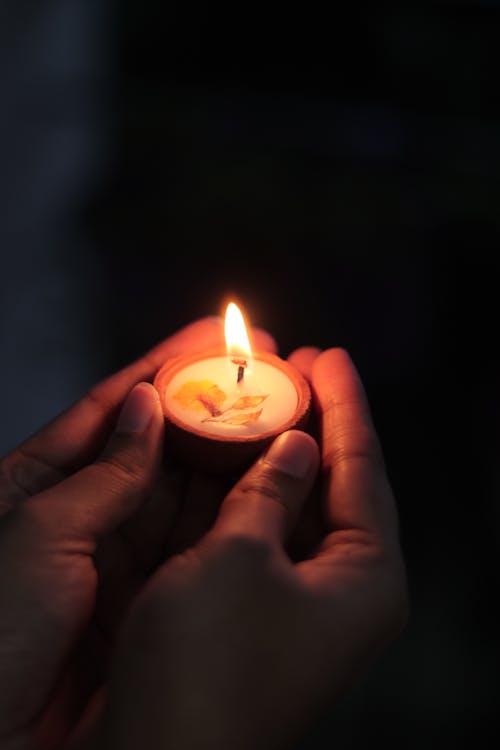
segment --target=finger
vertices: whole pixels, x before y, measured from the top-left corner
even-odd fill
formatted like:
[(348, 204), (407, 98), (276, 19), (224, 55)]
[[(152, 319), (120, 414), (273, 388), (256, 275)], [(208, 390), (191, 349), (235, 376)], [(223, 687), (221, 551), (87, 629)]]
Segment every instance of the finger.
[[(298, 348), (289, 355), (288, 360), (306, 379), (307, 381), (311, 382), (313, 365), (321, 351), (316, 347), (309, 346)], [(318, 426), (317, 413), (313, 409), (309, 417), (308, 428), (308, 432), (319, 442), (320, 431)]]
[(160, 467), (154, 489), (148, 499), (139, 509), (136, 513), (122, 524), (118, 530), (119, 535), (123, 542), (129, 549), (135, 567), (143, 575), (149, 574), (158, 564), (164, 560), (164, 552), (166, 543), (176, 522), (182, 506), (188, 480), (186, 469), (174, 461), (164, 457)]
[(319, 465), (319, 451), (316, 443), (310, 435), (297, 430), (291, 430), (278, 436), (267, 451), (234, 486), (223, 502), (213, 532), (214, 537), (233, 535), (255, 538), (273, 544), (283, 542), (290, 532), (311, 487)]
[(289, 363), (302, 373), (303, 376), (309, 381), (311, 381), (313, 364), (319, 355), (321, 351), (318, 347), (308, 346), (306, 347), (302, 347), (295, 350), (288, 356)]
[[(77, 470), (93, 459), (102, 448), (121, 403), (132, 386), (142, 380), (151, 381), (158, 369), (167, 359), (189, 351), (221, 345), (223, 341), (223, 324), (220, 318), (208, 317), (188, 325), (152, 349), (134, 363), (93, 387), (88, 394), (51, 423), (25, 442), (0, 462), (0, 516), (17, 502), (62, 480), (70, 473)], [(252, 333), (254, 344), (257, 348), (276, 352), (276, 343), (268, 333), (256, 328)]]
[[(324, 523), (320, 500), (320, 493), (317, 486), (314, 491), (309, 494), (287, 545), (287, 553), (294, 562), (306, 559), (315, 554), (324, 536)], [(321, 352), (319, 348), (312, 346), (305, 346), (295, 350), (289, 355), (288, 360), (310, 383), (312, 379), (313, 364)], [(320, 438), (316, 413), (313, 409), (309, 419), (308, 432), (320, 443)]]
[(329, 349), (318, 356), (313, 365), (312, 376), (313, 391), (320, 413), (322, 453), (322, 466), (325, 477), (325, 508), (327, 528), (332, 531), (358, 530), (388, 541), (395, 540), (397, 533), (397, 514), (394, 499), (387, 477), (381, 448), (372, 420), (367, 398), (361, 380), (353, 363), (346, 351), (342, 349)]
[(264, 351), (276, 354), (278, 353), (278, 346), (273, 336), (266, 331), (260, 328), (254, 328), (249, 331), (249, 339), (251, 344), (252, 350), (259, 351)]
[(117, 414), (119, 406), (133, 385), (142, 380), (149, 380), (166, 359), (176, 356), (186, 350), (206, 345), (214, 345), (221, 340), (221, 324), (217, 318), (206, 318), (187, 326), (155, 347), (135, 362), (93, 387), (81, 400), (3, 459), (0, 470), (0, 498), (10, 504), (61, 481), (67, 474), (79, 468), (94, 458), (103, 447), (103, 443)]
[(97, 545), (93, 555), (94, 565), (99, 577), (99, 584), (95, 606), (95, 616), (101, 633), (111, 638), (133, 598), (146, 579), (164, 558), (165, 544), (178, 513), (186, 482), (185, 470), (173, 461), (163, 459), (160, 466), (153, 491), (137, 511), (111, 533), (104, 536)]
[(178, 554), (193, 546), (208, 532), (215, 522), (221, 503), (229, 488), (226, 479), (198, 473), (193, 475), (189, 483), (181, 511), (168, 539), (164, 553), (166, 559), (177, 553)]
[(146, 500), (152, 491), (158, 470), (161, 454), (164, 420), (156, 390), (150, 383), (140, 383), (132, 389), (124, 404), (115, 430), (99, 459), (55, 486), (27, 500), (23, 506), (24, 512), (37, 521), (38, 527), (43, 526), (42, 537), (58, 538), (62, 535), (65, 541), (80, 540), (91, 545), (92, 552), (96, 539), (110, 532), (132, 515)]
[(111, 640), (131, 602), (147, 579), (158, 565), (165, 560), (165, 548), (180, 510), (187, 480), (185, 471), (173, 462), (169, 461), (161, 464), (153, 492), (140, 508), (110, 534), (108, 534), (98, 543), (93, 556), (95, 567), (99, 576), (99, 587), (97, 593), (95, 608), (95, 615), (100, 631)]

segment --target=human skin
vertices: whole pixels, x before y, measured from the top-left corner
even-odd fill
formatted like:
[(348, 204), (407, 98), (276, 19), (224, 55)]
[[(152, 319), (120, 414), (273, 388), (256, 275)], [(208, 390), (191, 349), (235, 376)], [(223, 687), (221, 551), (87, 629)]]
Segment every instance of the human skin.
[[(332, 700), (404, 625), (407, 609), (406, 579), (398, 538), (396, 509), (360, 380), (345, 351), (301, 349), (289, 358), (311, 380), (319, 429), (316, 440), (301, 432), (286, 433), (227, 494), (232, 482), (182, 472), (167, 459), (166, 472), (161, 469), (163, 419), (156, 392), (147, 381), (167, 357), (222, 342), (220, 322), (210, 319), (193, 323), (125, 370), (96, 387), (86, 398), (0, 463), (0, 744), (3, 750), (108, 747), (206, 747), (287, 747), (323, 704)], [(275, 351), (275, 342), (264, 332), (254, 332), (257, 347)], [(321, 483), (322, 503), (316, 491)]]
[[(113, 658), (108, 694), (99, 724), (87, 746), (125, 750), (141, 748), (272, 750), (292, 748), (321, 709), (335, 700), (402, 630), (408, 616), (408, 596), (404, 562), (400, 547), (396, 507), (363, 386), (348, 353), (337, 348), (321, 352), (310, 348), (295, 351), (290, 360), (311, 380), (318, 423), (318, 445), (310, 435), (296, 430), (283, 434), (226, 495), (213, 526), (201, 540), (162, 564), (142, 591), (127, 618)], [(315, 520), (307, 553), (294, 557), (289, 550), (291, 536), (306, 502), (319, 500), (314, 491), (317, 478), (321, 499), (321, 514), (309, 516)]]
[[(216, 484), (162, 460), (163, 419), (157, 393), (149, 381), (168, 357), (223, 343), (223, 328), (220, 319), (206, 318), (187, 326), (129, 366), (93, 388), (83, 399), (0, 461), (0, 747), (4, 750), (24, 748), (43, 750), (62, 747), (94, 693), (106, 676), (108, 656), (116, 631), (133, 597), (153, 570), (164, 558), (169, 543), (173, 552), (196, 538), (199, 519), (189, 514), (192, 493), (214, 497), (219, 490)], [(264, 331), (254, 330), (253, 337), (255, 347), (276, 352), (275, 341)]]

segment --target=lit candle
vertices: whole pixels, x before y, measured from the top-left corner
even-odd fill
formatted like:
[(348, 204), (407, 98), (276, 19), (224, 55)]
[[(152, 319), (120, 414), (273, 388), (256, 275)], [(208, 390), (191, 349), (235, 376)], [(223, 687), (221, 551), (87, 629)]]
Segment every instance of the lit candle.
[(226, 311), (225, 324), (226, 348), (195, 353), (167, 361), (157, 374), (154, 383), (159, 393), (165, 418), (167, 446), (189, 463), (211, 472), (231, 471), (244, 466), (260, 452), (280, 433), (290, 428), (304, 428), (307, 423), (311, 398), (309, 386), (301, 374), (288, 363), (277, 356), (266, 352), (252, 352), (243, 316), (237, 306), (230, 302)]

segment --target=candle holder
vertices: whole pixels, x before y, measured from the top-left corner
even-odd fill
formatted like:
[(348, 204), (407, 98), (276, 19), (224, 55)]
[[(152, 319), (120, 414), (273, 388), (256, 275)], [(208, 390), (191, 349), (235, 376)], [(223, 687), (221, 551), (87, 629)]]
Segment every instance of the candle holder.
[(158, 392), (165, 420), (165, 434), (167, 450), (192, 467), (215, 474), (243, 471), (281, 433), (290, 429), (307, 429), (311, 407), (311, 391), (308, 383), (299, 371), (280, 357), (266, 352), (257, 352), (252, 355), (252, 364), (243, 381), (240, 367), (237, 383), (234, 377), (234, 367), (229, 363), (226, 350), (220, 348), (178, 357), (167, 361), (156, 374), (153, 383)]

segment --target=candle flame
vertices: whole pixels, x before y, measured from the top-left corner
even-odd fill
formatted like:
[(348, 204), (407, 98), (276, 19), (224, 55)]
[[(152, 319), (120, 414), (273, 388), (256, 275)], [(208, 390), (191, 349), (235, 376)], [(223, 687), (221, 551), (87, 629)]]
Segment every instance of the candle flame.
[(226, 309), (225, 322), (225, 337), (228, 357), (234, 362), (238, 364), (242, 361), (248, 364), (252, 357), (252, 352), (245, 323), (241, 312), (237, 305), (231, 302)]

